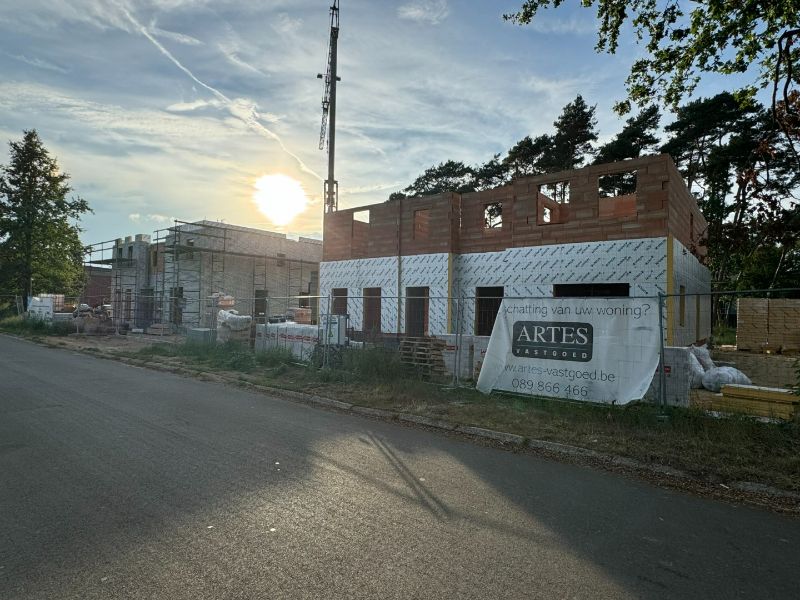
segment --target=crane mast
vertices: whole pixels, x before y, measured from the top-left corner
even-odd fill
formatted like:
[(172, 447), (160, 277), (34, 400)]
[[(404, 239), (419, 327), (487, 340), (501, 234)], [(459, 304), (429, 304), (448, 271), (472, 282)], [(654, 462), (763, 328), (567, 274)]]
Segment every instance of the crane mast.
[(335, 212), (338, 207), (338, 183), (335, 179), (334, 171), (335, 155), (336, 109), (336, 90), (337, 82), (341, 80), (337, 75), (337, 57), (339, 26), (339, 0), (335, 0), (330, 9), (330, 38), (328, 52), (327, 70), (325, 75), (318, 74), (317, 78), (324, 79), (324, 92), (322, 100), (322, 121), (319, 145), (320, 150), (325, 150), (327, 135), (328, 165), (328, 174), (324, 184), (325, 212)]

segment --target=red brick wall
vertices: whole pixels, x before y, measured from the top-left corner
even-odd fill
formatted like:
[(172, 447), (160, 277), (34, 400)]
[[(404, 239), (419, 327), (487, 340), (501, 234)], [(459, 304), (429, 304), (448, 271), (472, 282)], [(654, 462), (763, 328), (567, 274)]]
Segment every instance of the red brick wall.
[[(515, 247), (666, 236), (671, 234), (688, 248), (694, 248), (706, 225), (697, 205), (668, 155), (657, 155), (552, 174), (519, 178), (509, 185), (490, 190), (460, 195), (452, 193), (399, 200), (325, 215), (323, 260), (328, 261), (371, 257), (453, 252), (458, 253), (489, 252)], [(598, 179), (602, 175), (636, 171), (636, 194), (615, 198), (599, 198)], [(540, 195), (540, 185), (569, 181), (568, 203), (558, 204), (551, 196)], [(502, 203), (502, 225), (495, 228), (485, 227), (485, 207), (493, 203)], [(429, 209), (429, 237), (414, 236), (414, 212)], [(370, 209), (370, 223), (367, 229), (357, 229), (354, 234), (352, 213)], [(541, 222), (541, 210), (544, 205), (552, 210), (551, 223)], [(690, 236), (690, 221), (695, 229)]]

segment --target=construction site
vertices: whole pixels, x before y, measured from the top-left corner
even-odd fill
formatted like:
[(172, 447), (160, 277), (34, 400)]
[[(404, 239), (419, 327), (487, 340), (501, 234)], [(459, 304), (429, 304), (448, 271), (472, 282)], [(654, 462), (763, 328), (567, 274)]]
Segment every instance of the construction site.
[[(142, 234), (95, 244), (87, 249), (86, 266), (94, 277), (103, 269), (109, 286), (105, 298), (115, 327), (157, 333), (170, 333), (197, 328), (215, 328), (219, 308), (257, 317), (263, 323), (272, 315), (286, 315), (292, 308), (304, 322), (316, 322), (318, 309), (316, 299), (322, 245), (320, 241), (308, 238), (291, 239), (282, 234), (210, 221), (192, 223), (176, 221), (173, 226), (156, 231), (153, 236)], [(87, 303), (96, 304), (96, 285)]]

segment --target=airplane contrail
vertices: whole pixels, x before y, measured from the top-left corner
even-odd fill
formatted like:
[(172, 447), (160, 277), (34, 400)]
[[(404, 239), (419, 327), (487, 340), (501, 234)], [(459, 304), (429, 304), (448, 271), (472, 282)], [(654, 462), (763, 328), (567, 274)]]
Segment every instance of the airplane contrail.
[(125, 16), (138, 31), (148, 40), (167, 58), (179, 69), (196, 83), (213, 94), (219, 100), (224, 103), (231, 115), (242, 121), (252, 129), (275, 141), (280, 145), (281, 149), (295, 160), (302, 170), (322, 181), (322, 177), (304, 163), (297, 155), (287, 148), (283, 141), (278, 135), (267, 128), (259, 121), (258, 114), (252, 105), (247, 114), (243, 114), (242, 107), (218, 90), (202, 81), (198, 78), (162, 45), (128, 10), (125, 6), (118, 5)]

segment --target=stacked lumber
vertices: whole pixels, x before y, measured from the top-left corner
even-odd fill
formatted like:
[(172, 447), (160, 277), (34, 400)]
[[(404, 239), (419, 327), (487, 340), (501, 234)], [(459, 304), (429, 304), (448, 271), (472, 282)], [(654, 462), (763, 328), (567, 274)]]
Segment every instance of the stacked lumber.
[(737, 349), (770, 353), (779, 351), (785, 354), (800, 354), (800, 299), (778, 299), (742, 298), (737, 301)]
[(404, 337), (400, 343), (399, 350), (401, 363), (424, 375), (445, 376), (445, 366), (442, 352), (446, 345), (445, 340), (429, 337)]
[(762, 346), (768, 343), (769, 300), (760, 298), (740, 298), (737, 302), (737, 316), (736, 345), (739, 350), (761, 351)]
[(769, 304), (769, 344), (780, 347), (782, 354), (792, 354), (800, 352), (800, 299), (770, 299)]
[(800, 396), (794, 395), (791, 390), (757, 386), (735, 385), (722, 385), (722, 397), (715, 397), (711, 402), (711, 409), (716, 411), (738, 413), (756, 416), (793, 420), (800, 405)]

